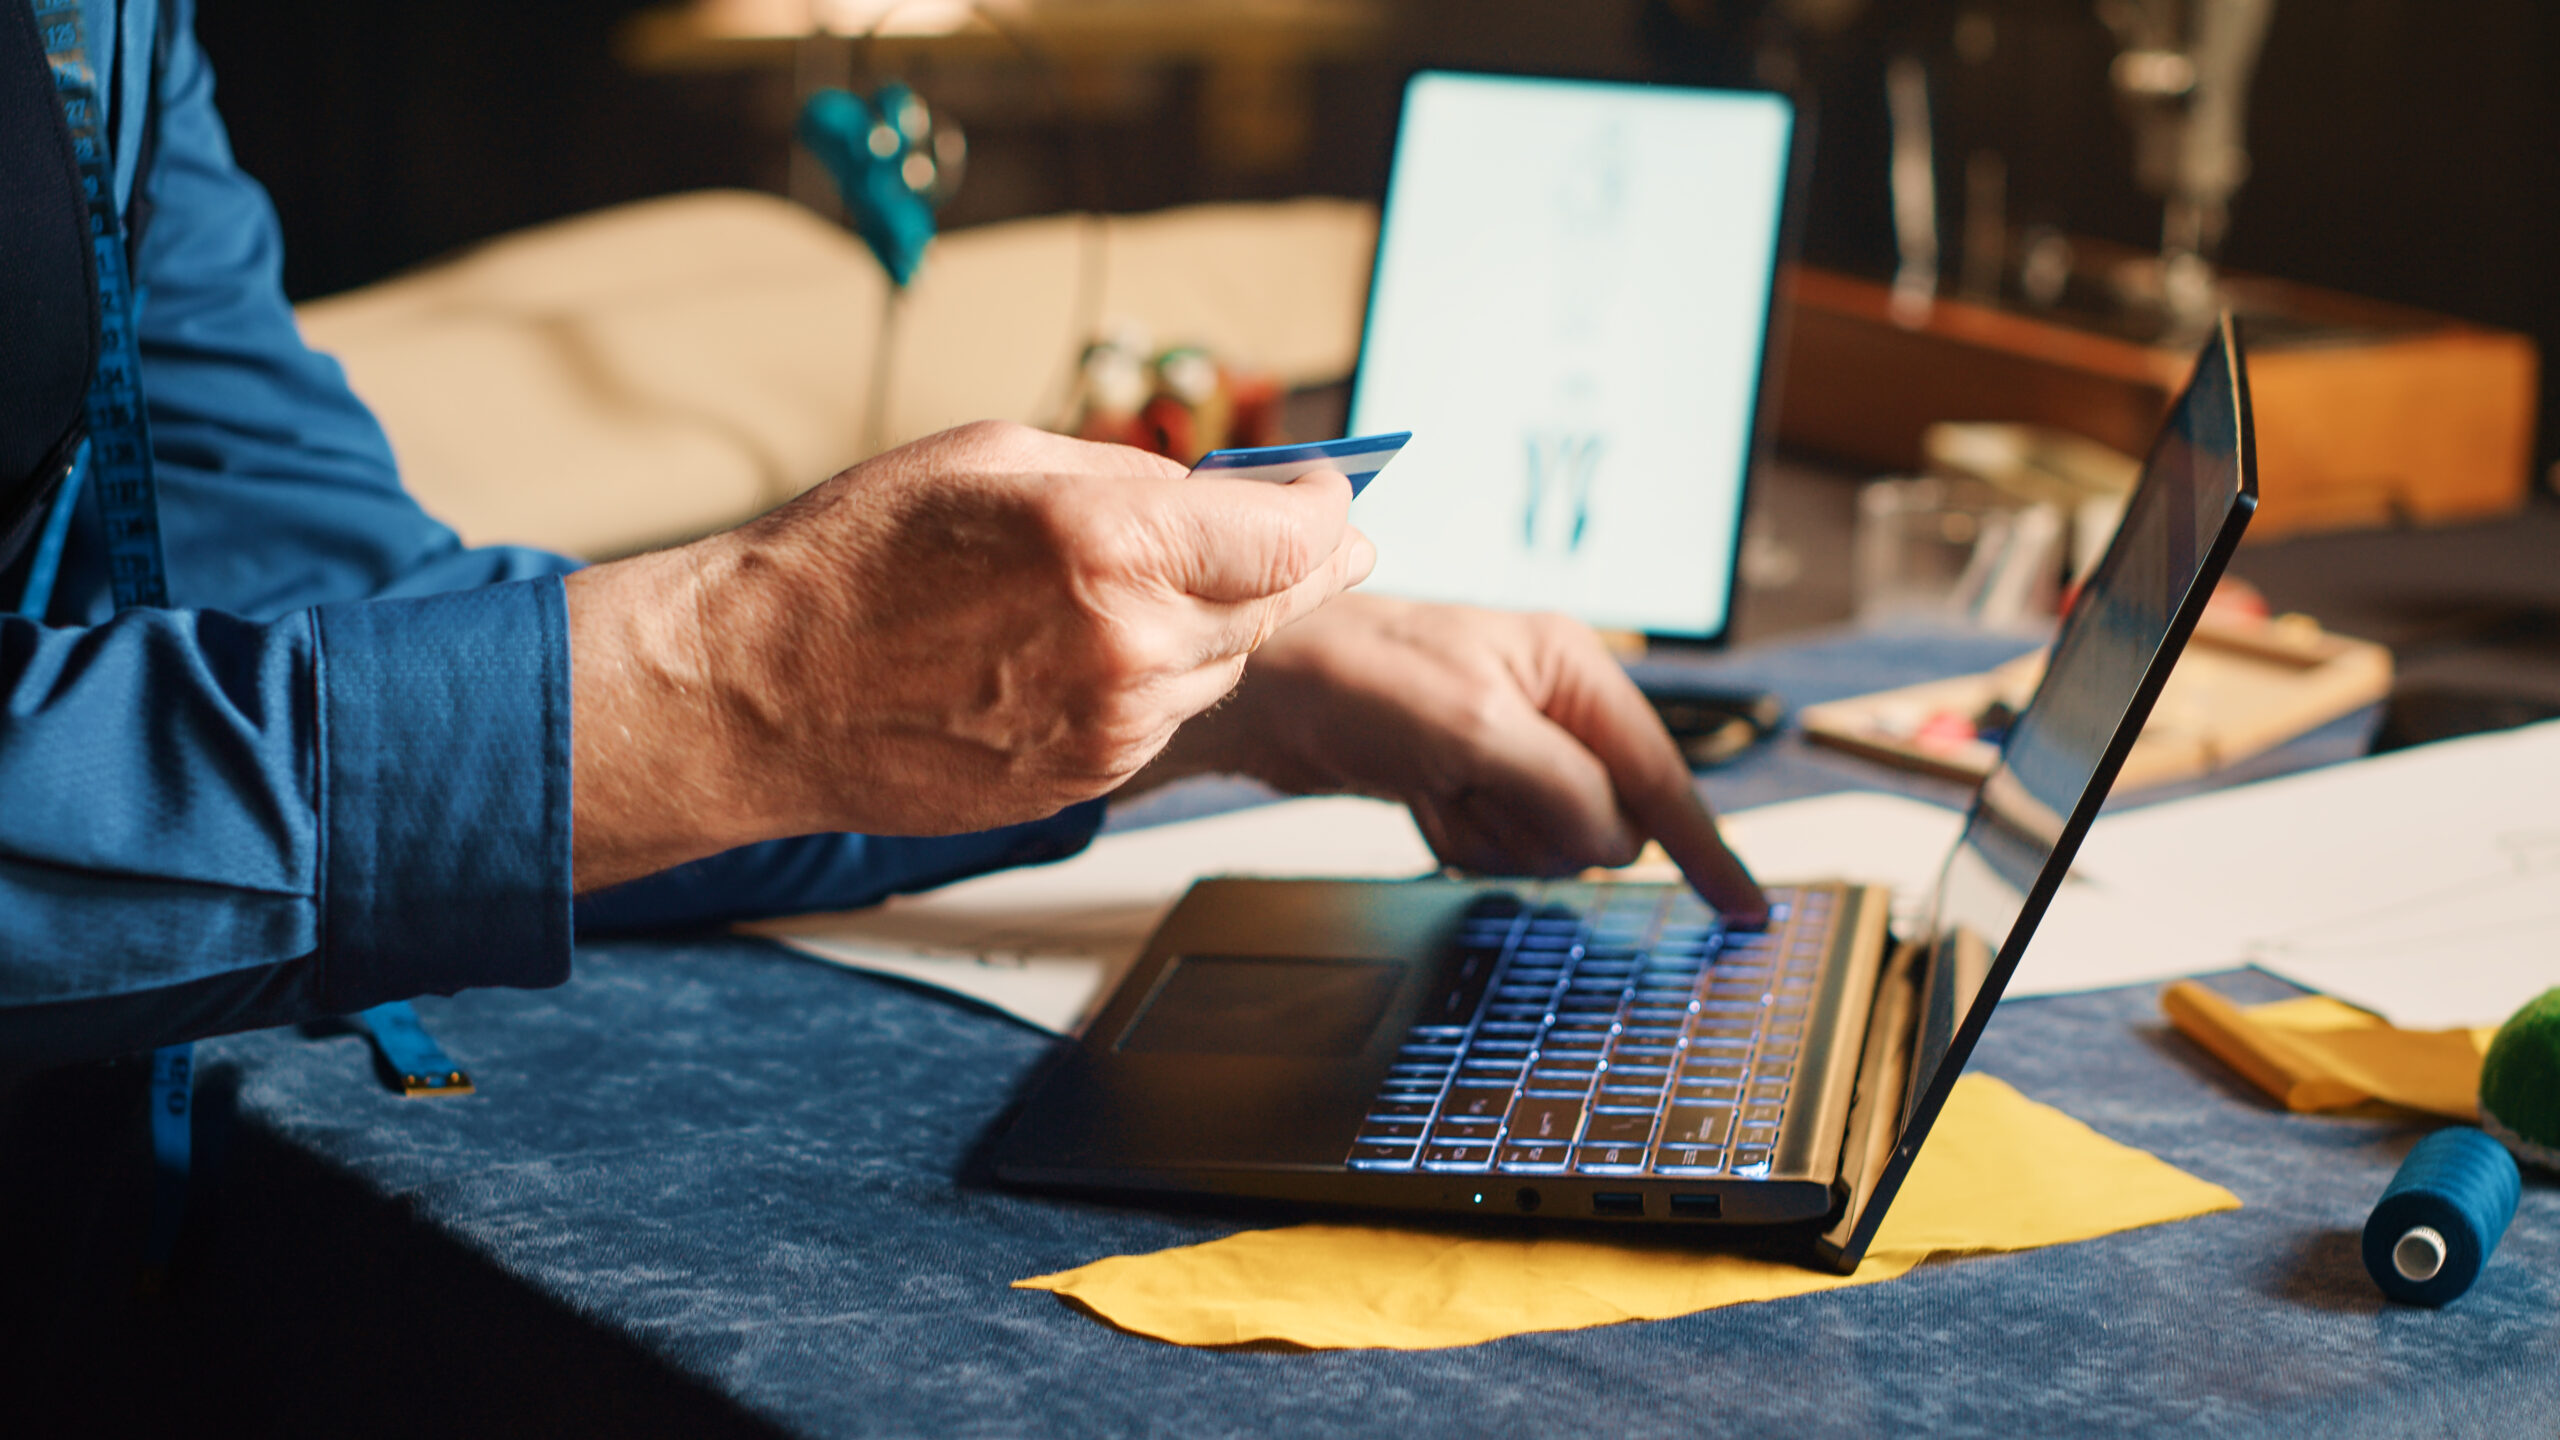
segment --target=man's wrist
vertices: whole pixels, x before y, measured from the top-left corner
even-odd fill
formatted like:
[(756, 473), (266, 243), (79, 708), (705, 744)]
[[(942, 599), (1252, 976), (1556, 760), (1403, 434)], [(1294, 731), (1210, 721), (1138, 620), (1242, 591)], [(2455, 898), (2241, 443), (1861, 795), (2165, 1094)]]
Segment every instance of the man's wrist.
[(583, 893), (775, 833), (763, 819), (762, 792), (728, 711), (728, 683), (703, 620), (724, 572), (723, 538), (596, 567), (567, 577), (573, 716), (573, 861), (576, 887)]
[(1259, 752), (1252, 736), (1251, 702), (1244, 695), (1251, 683), (1250, 672), (1244, 684), (1217, 705), (1183, 723), (1157, 755), (1112, 793), (1114, 799), (1126, 799), (1179, 781), (1210, 775), (1240, 775), (1258, 778), (1255, 761)]

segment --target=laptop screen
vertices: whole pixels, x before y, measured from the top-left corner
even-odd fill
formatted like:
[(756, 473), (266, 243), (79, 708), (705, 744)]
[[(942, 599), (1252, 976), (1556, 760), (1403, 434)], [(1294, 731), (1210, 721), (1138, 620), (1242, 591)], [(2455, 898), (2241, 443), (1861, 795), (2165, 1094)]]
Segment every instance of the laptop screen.
[[(2254, 465), (2244, 364), (2226, 316), (2164, 426), (2113, 540), (2061, 622), (2042, 682), (2008, 734), (1998, 765), (1983, 783), (1938, 884), (1928, 934), (1937, 946), (1917, 999), (1904, 1127), (1894, 1155), (1906, 1165), (1966, 1058), (2091, 823), (2255, 505)], [(1859, 1228), (1870, 1231), (1882, 1208), (1872, 1203)], [(1889, 1201), (1899, 1168), (1879, 1189), (1877, 1200)]]
[(1566, 612), (1599, 626), (1706, 640), (1726, 631), (1760, 391), (1794, 118), (1783, 96), (1629, 84), (1423, 72), (1410, 81), (1396, 145), (1348, 431), (1413, 431), (1391, 483), (1366, 494), (1357, 520), (1379, 546), (1371, 589), (1418, 598)]

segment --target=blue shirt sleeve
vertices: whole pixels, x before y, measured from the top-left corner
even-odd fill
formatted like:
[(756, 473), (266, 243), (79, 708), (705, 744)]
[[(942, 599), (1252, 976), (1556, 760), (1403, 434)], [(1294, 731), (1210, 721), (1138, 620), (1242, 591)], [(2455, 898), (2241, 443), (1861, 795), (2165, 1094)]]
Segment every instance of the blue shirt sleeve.
[[(484, 984), (541, 985), (566, 978), (571, 938), (569, 681), (563, 558), (517, 547), (467, 548), (402, 490), (387, 441), (334, 362), (303, 345), (281, 290), (279, 230), (263, 192), (234, 165), (213, 101), (212, 78), (181, 2), (161, 74), (158, 155), (146, 182), (153, 213), (137, 266), (139, 336), (172, 592), (185, 610), (113, 614), (95, 505), (82, 502), (43, 621), (0, 617), (0, 1069), (109, 1053)], [(817, 836), (753, 846), (588, 898), (577, 919), (616, 929), (701, 924), (795, 909), (836, 908), (1081, 848), (1100, 822), (1098, 803), (1011, 830), (933, 839)]]

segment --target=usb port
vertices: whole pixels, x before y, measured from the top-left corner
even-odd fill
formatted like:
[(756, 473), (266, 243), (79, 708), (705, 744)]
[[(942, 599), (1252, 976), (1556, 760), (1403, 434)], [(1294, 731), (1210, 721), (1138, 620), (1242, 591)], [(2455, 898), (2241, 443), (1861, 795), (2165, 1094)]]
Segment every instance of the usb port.
[(1721, 1215), (1721, 1196), (1713, 1194), (1675, 1194), (1670, 1197), (1670, 1213), (1674, 1218), (1691, 1219), (1719, 1219)]
[(1641, 1217), (1644, 1213), (1644, 1197), (1638, 1192), (1596, 1192), (1591, 1197), (1593, 1214), (1608, 1216)]

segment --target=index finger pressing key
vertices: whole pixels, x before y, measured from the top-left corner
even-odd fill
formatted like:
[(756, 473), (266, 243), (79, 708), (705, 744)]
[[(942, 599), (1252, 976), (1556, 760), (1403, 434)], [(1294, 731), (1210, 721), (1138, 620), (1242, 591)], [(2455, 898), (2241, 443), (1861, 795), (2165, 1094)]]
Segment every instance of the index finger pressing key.
[(1639, 810), (1638, 816), (1702, 896), (1720, 912), (1729, 924), (1753, 930), (1767, 923), (1770, 907), (1766, 896), (1743, 863), (1724, 842), (1707, 807), (1687, 778), (1684, 762), (1682, 769), (1681, 798), (1670, 800), (1662, 817)]
[(1608, 767), (1621, 801), (1632, 818), (1663, 847), (1697, 891), (1735, 927), (1754, 928), (1766, 923), (1770, 904), (1755, 880), (1726, 844), (1677, 747), (1631, 679), (1595, 648), (1587, 663), (1574, 666), (1586, 695), (1573, 727)]

